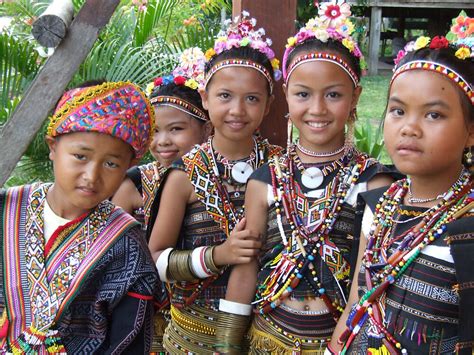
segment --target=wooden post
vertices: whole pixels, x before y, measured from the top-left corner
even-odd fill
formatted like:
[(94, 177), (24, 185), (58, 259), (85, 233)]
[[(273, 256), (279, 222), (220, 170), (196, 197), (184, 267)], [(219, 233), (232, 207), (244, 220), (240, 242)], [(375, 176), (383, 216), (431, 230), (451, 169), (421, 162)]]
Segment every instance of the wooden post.
[[(281, 61), (288, 38), (295, 33), (295, 28), (297, 0), (237, 0), (233, 0), (233, 16), (239, 16), (243, 10), (249, 11), (251, 17), (257, 19), (257, 28), (262, 27), (264, 28), (268, 37), (272, 39), (273, 43), (272, 48), (275, 52), (277, 58)], [(287, 125), (287, 121), (284, 116), (288, 112), (288, 108), (284, 94), (282, 90), (282, 81), (278, 81), (275, 87), (275, 100), (273, 103), (269, 114), (264, 120), (261, 127), (261, 132), (263, 137), (268, 138), (271, 143), (285, 146), (287, 134), (286, 129)]]
[(74, 13), (74, 8), (72, 0), (53, 0), (53, 1), (44, 12), (33, 24), (32, 33), (34, 37), (42, 46), (52, 48), (57, 46), (65, 36), (68, 28), (72, 21)]
[(368, 74), (371, 75), (376, 75), (378, 72), (378, 56), (380, 44), (381, 29), (382, 15), (382, 8), (377, 6), (372, 6), (371, 11), (369, 43), (369, 51)]
[(18, 105), (15, 111), (0, 132), (0, 146), (2, 150), (2, 158), (0, 162), (0, 186), (2, 186), (36, 134), (41, 127), (43, 122), (54, 107), (64, 91), (67, 85), (79, 67), (90, 51), (100, 31), (108, 22), (120, 0), (87, 0), (74, 20), (66, 37), (57, 48), (55, 52), (47, 61), (25, 93), (22, 100)]

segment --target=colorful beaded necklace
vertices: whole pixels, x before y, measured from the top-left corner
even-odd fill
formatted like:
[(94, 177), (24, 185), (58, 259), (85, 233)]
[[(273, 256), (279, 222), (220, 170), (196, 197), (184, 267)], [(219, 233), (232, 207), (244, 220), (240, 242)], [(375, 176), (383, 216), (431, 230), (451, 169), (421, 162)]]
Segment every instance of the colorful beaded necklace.
[[(199, 200), (205, 205), (207, 211), (228, 237), (229, 237), (235, 226), (243, 216), (244, 212), (244, 206), (240, 209), (236, 209), (232, 201), (228, 190), (220, 173), (218, 164), (224, 164), (222, 161), (224, 158), (216, 153), (212, 146), (212, 136), (208, 142), (193, 149), (190, 153), (183, 157), (188, 175), (194, 187)], [(257, 168), (265, 162), (265, 155), (272, 156), (280, 151), (269, 145), (268, 142), (257, 135), (254, 139), (253, 159), (252, 166)], [(193, 304), (200, 293), (216, 280), (218, 276), (213, 276), (195, 283), (189, 283), (189, 285), (181, 285), (180, 287), (186, 290), (193, 290), (191, 295), (181, 300), (182, 304), (174, 304), (175, 307), (180, 308)], [(236, 185), (230, 178), (224, 181), (237, 188), (243, 184)], [(226, 161), (228, 165), (231, 163)], [(249, 158), (244, 161), (249, 161)]]
[[(407, 179), (400, 180), (392, 184), (379, 200), (374, 213), (374, 220), (368, 236), (368, 243), (364, 254), (363, 261), (365, 268), (365, 278), (368, 290), (351, 312), (347, 321), (348, 327), (339, 340), (346, 343), (340, 354), (345, 354), (353, 340), (367, 319), (371, 318), (372, 323), (384, 337), (382, 341), (389, 353), (406, 353), (402, 346), (386, 328), (382, 318), (383, 302), (379, 299), (386, 291), (386, 289), (398, 279), (418, 256), (423, 248), (435, 241), (443, 235), (449, 223), (457, 219), (463, 214), (473, 208), (474, 198), (474, 182), (469, 172), (464, 170), (461, 176), (442, 198), (435, 208), (429, 210), (420, 222), (399, 236), (392, 237), (392, 230), (394, 223), (392, 216), (399, 207), (408, 191), (409, 184)], [(386, 254), (388, 247), (393, 244), (393, 239), (400, 242), (390, 257)]]
[[(341, 210), (341, 206), (357, 182), (360, 175), (367, 167), (373, 164), (373, 160), (355, 150), (350, 150), (342, 160), (342, 166), (329, 184), (325, 187), (323, 197), (315, 201), (310, 205), (299, 184), (294, 178), (296, 163), (293, 153), (295, 147), (289, 147), (290, 154), (280, 160), (276, 159), (270, 163), (270, 168), (277, 219), (277, 223), (283, 243), (282, 252), (271, 262), (272, 270), (265, 282), (258, 288), (256, 304), (261, 314), (267, 313), (281, 304), (283, 300), (289, 296), (303, 278), (307, 281), (315, 294), (323, 300), (335, 319), (338, 319), (343, 309), (336, 301), (332, 302), (329, 298), (317, 275), (316, 269), (313, 262), (319, 254), (330, 270), (334, 275), (339, 274), (341, 278), (348, 277), (349, 270), (348, 263), (343, 260), (342, 254), (337, 246), (331, 240), (329, 236)], [(292, 231), (288, 238), (283, 228), (282, 217), (282, 207)], [(326, 252), (331, 249), (331, 256)], [(310, 276), (305, 276), (309, 272)]]

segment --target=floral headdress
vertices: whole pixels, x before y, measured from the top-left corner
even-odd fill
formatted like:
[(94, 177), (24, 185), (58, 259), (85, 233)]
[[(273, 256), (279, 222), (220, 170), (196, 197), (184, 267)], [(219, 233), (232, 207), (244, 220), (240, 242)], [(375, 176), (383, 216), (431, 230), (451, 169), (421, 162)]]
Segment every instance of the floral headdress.
[(179, 86), (183, 85), (195, 90), (204, 84), (204, 72), (206, 57), (200, 48), (196, 47), (192, 47), (183, 51), (180, 56), (178, 66), (168, 75), (155, 78), (152, 82), (148, 84), (145, 91), (149, 96), (155, 88), (173, 83)]
[(455, 56), (461, 60), (474, 60), (474, 19), (467, 16), (465, 12), (461, 11), (460, 15), (452, 21), (451, 31), (445, 36), (436, 36), (432, 38), (424, 36), (419, 37), (416, 41), (409, 42), (404, 49), (399, 51), (395, 61), (394, 73), (391, 80), (391, 84), (398, 75), (408, 70), (422, 69), (437, 72), (443, 74), (456, 83), (466, 94), (474, 106), (474, 83), (470, 83), (455, 71), (443, 64), (427, 60), (413, 60), (399, 65), (402, 60), (408, 53), (424, 48), (428, 48), (434, 50), (438, 50), (449, 47), (455, 49)]
[[(319, 16), (311, 19), (299, 31), (296, 35), (289, 38), (288, 39), (283, 59), (283, 77), (287, 82), (291, 73), (296, 67), (296, 61), (294, 61), (292, 66), (286, 70), (287, 62), (289, 55), (297, 46), (310, 39), (316, 39), (324, 43), (331, 39), (339, 42), (348, 49), (351, 54), (360, 60), (362, 68), (365, 64), (362, 53), (357, 43), (351, 36), (354, 31), (354, 26), (348, 18), (351, 14), (350, 5), (344, 2), (334, 0), (330, 2), (326, 2), (321, 4), (318, 12)], [(314, 58), (307, 58), (306, 60), (298, 62), (298, 64), (308, 61), (323, 60), (332, 61), (346, 71), (357, 87), (360, 78), (351, 70), (347, 70), (351, 67), (344, 60), (339, 57), (325, 53), (322, 59), (319, 52)], [(336, 57), (338, 58), (334, 61), (327, 57)]]
[[(156, 87), (165, 86), (173, 83), (178, 86), (184, 86), (193, 90), (197, 90), (204, 85), (204, 71), (206, 60), (205, 56), (201, 49), (197, 47), (193, 47), (183, 51), (179, 58), (179, 65), (175, 68), (171, 74), (157, 78), (147, 86), (147, 92), (149, 96)], [(171, 106), (192, 116), (202, 121), (208, 121), (208, 116), (205, 112), (189, 102), (178, 97), (159, 95), (150, 99), (153, 106)]]
[(257, 70), (263, 74), (269, 83), (271, 91), (273, 90), (273, 80), (279, 80), (281, 77), (281, 72), (279, 68), (279, 61), (275, 56), (275, 52), (271, 49), (272, 41), (268, 38), (264, 39), (265, 31), (263, 28), (255, 29), (256, 21), (254, 18), (249, 18), (249, 12), (243, 11), (241, 16), (235, 17), (233, 21), (229, 19), (225, 21), (226, 30), (221, 31), (218, 35), (213, 48), (208, 49), (205, 54), (206, 58), (209, 62), (216, 56), (227, 50), (234, 48), (249, 47), (259, 51), (268, 58), (272, 66), (274, 73), (273, 78), (265, 67), (257, 63), (247, 60), (240, 59), (235, 61), (231, 59), (226, 61), (225, 65), (220, 62), (210, 69), (206, 77), (205, 87), (216, 71), (228, 66), (237, 66), (250, 67)]

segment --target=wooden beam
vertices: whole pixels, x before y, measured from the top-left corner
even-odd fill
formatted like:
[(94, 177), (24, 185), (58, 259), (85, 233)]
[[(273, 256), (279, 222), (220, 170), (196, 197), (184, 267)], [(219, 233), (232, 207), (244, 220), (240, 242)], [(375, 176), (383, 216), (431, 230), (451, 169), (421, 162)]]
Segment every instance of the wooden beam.
[[(295, 33), (295, 24), (296, 18), (297, 0), (237, 0), (233, 0), (233, 16), (240, 15), (243, 10), (249, 11), (251, 17), (257, 18), (257, 27), (263, 27), (268, 37), (272, 39), (273, 43), (272, 48), (275, 52), (277, 58), (281, 61), (288, 38)], [(282, 81), (278, 81), (275, 87), (275, 99), (271, 107), (270, 113), (264, 120), (261, 126), (261, 132), (263, 137), (268, 138), (271, 143), (285, 146), (287, 134), (287, 121), (284, 117), (288, 111), (288, 107), (286, 101), (282, 88)]]
[(371, 8), (371, 13), (369, 35), (369, 50), (368, 73), (370, 75), (376, 75), (378, 72), (378, 58), (379, 52), (381, 31), (382, 15), (382, 8), (375, 6)]
[(37, 20), (33, 23), (32, 32), (33, 36), (42, 46), (52, 48), (56, 47), (63, 40), (72, 21), (74, 13), (74, 8), (72, 0), (53, 0), (44, 13), (39, 16)]
[(21, 101), (12, 115), (0, 132), (0, 145), (2, 149), (2, 158), (0, 162), (0, 187), (3, 185), (32, 140), (41, 127), (43, 122), (54, 107), (77, 70), (90, 51), (100, 31), (108, 22), (120, 0), (87, 0), (72, 23), (68, 33), (55, 52), (46, 62), (25, 93)]

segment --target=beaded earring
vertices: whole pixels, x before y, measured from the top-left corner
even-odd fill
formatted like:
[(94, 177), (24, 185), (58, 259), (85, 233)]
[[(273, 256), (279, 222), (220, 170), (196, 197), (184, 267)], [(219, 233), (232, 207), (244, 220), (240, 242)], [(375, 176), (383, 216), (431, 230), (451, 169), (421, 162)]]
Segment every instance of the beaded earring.
[(345, 145), (346, 147), (350, 147), (354, 145), (354, 137), (355, 123), (357, 119), (357, 109), (355, 108), (354, 107), (350, 114), (349, 118), (347, 122), (347, 128), (345, 140)]
[(290, 117), (290, 113), (288, 113), (285, 115), (285, 119), (287, 119), (287, 147), (288, 147), (292, 144), (293, 140), (293, 124)]
[(474, 146), (469, 146), (471, 147), (466, 148), (463, 155), (464, 161), (465, 166), (470, 170), (473, 170), (474, 166), (473, 165), (473, 154)]

